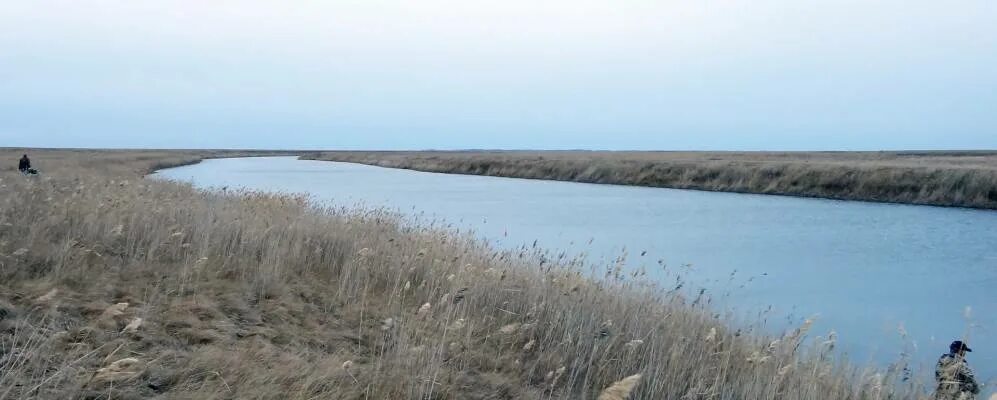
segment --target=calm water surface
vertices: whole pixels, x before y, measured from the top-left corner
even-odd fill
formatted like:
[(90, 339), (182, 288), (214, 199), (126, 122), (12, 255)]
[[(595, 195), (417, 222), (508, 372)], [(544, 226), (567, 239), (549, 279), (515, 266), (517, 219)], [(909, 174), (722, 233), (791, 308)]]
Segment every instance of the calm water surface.
[[(208, 160), (196, 165), (160, 171), (156, 176), (193, 182), (198, 187), (240, 187), (273, 191), (309, 193), (317, 200), (339, 205), (363, 204), (393, 208), (409, 215), (440, 219), (476, 232), (499, 247), (515, 247), (537, 241), (540, 246), (570, 253), (587, 252), (591, 262), (609, 262), (626, 250), (631, 265), (647, 265), (654, 272), (660, 259), (670, 266), (691, 265), (687, 273), (694, 288), (704, 288), (718, 296), (726, 292), (725, 305), (747, 313), (773, 307), (770, 329), (779, 330), (810, 315), (818, 315), (813, 334), (837, 331), (842, 346), (856, 363), (896, 360), (902, 351), (912, 351), (921, 368), (930, 368), (952, 339), (968, 335), (974, 351), (969, 359), (980, 379), (989, 380), (997, 375), (997, 212), (797, 198), (426, 173), (343, 163), (298, 160), (292, 157)], [(901, 325), (908, 334), (907, 347), (899, 332)], [(971, 306), (971, 319), (963, 314)]]

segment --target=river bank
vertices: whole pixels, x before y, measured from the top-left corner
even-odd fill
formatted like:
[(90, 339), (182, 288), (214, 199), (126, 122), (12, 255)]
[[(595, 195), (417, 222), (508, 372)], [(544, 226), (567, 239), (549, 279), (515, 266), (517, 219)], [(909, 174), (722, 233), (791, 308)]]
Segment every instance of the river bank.
[(539, 264), (535, 251), (498, 252), (469, 237), (444, 230), (403, 226), (393, 214), (377, 210), (317, 208), (301, 197), (237, 191), (206, 192), (178, 183), (141, 178), (153, 166), (196, 162), (204, 153), (104, 153), (63, 151), (38, 157), (45, 160), (44, 176), (26, 177), (12, 171), (1, 171), (0, 255), (0, 398), (154, 397), (275, 399), (280, 398), (596, 398), (606, 387), (633, 399), (700, 397), (775, 399), (790, 397), (807, 399), (924, 398), (923, 382), (906, 381), (902, 369), (880, 370), (849, 365), (836, 356), (833, 336), (800, 345), (811, 334), (809, 322), (779, 338), (729, 327), (728, 321), (699, 302), (608, 266), (605, 280), (590, 280), (568, 262)]
[(997, 152), (982, 151), (922, 152), (615, 152), (593, 151), (430, 151), (404, 152), (340, 151), (311, 153), (303, 158), (310, 159), (359, 163), (385, 167), (434, 172), (641, 186), (794, 196), (940, 206), (997, 209)]

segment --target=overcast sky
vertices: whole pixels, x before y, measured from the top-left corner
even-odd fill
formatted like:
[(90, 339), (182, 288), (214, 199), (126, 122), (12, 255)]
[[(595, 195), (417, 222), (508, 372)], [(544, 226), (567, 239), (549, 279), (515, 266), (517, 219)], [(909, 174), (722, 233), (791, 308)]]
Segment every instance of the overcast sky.
[(910, 149), (997, 148), (997, 0), (544, 0), (152, 1), (30, 0), (0, 2), (0, 146), (415, 149), (434, 148), (745, 149)]

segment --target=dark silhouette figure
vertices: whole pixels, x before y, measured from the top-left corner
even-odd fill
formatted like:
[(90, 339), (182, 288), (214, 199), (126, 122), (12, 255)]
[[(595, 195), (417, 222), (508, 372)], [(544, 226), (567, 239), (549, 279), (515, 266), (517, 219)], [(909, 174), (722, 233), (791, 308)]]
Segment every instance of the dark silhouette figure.
[(941, 356), (936, 367), (936, 379), (938, 384), (935, 399), (940, 400), (973, 400), (980, 392), (980, 388), (975, 379), (973, 372), (965, 359), (966, 353), (972, 351), (964, 342), (957, 340), (950, 345), (950, 352)]
[(30, 160), (26, 154), (25, 153), (19, 161), (18, 166), (18, 170), (23, 173), (28, 173), (31, 169), (31, 164)]

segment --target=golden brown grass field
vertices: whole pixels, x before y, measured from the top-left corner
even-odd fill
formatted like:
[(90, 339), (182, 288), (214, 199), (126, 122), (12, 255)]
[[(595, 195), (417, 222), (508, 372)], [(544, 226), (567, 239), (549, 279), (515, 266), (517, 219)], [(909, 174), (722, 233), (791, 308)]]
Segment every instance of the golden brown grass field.
[(568, 181), (798, 196), (850, 200), (997, 209), (997, 151), (861, 152), (629, 152), (587, 151), (481, 151), (347, 152), (342, 151), (311, 154), (307, 158), (352, 162), (422, 171)]
[(0, 399), (837, 399), (924, 399), (923, 382), (903, 379), (903, 362), (884, 369), (851, 365), (834, 350), (835, 335), (810, 331), (809, 323), (776, 338), (751, 328), (734, 329), (729, 316), (711, 309), (708, 302), (644, 280), (641, 271), (625, 272), (619, 265), (585, 266), (574, 260), (543, 261), (541, 249), (498, 252), (468, 237), (440, 229), (408, 225), (390, 213), (378, 210), (324, 208), (298, 196), (236, 191), (208, 192), (184, 184), (143, 178), (151, 169), (194, 162), (200, 158), (266, 153), (194, 151), (31, 151), (41, 175), (26, 177), (13, 170), (21, 150), (2, 150), (0, 173)]

